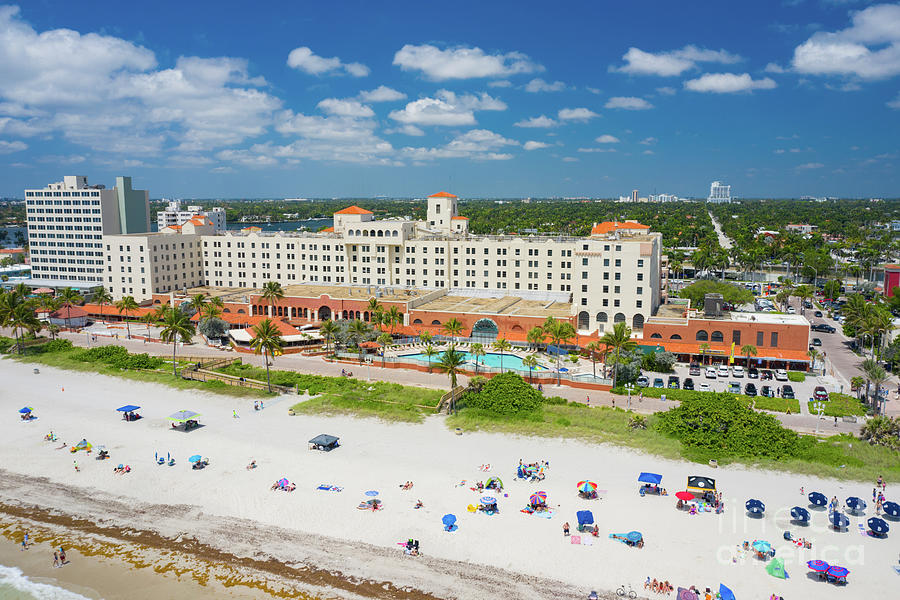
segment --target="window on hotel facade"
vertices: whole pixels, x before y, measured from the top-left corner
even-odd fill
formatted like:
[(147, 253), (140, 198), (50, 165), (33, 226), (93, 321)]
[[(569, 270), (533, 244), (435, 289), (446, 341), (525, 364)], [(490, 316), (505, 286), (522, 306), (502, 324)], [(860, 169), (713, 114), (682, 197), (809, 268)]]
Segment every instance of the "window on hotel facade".
[(771, 335), (771, 342), (770, 346), (774, 348), (778, 346), (778, 333), (776, 332), (772, 332)]
[(757, 332), (756, 339), (756, 345), (759, 346), (763, 346), (764, 344), (764, 332)]
[(732, 335), (732, 341), (735, 345), (739, 345), (741, 342), (741, 334), (740, 330), (733, 330)]
[(696, 334), (696, 338), (695, 336), (696, 341), (709, 341), (709, 337), (707, 332), (704, 330), (699, 330)]
[(714, 342), (723, 342), (724, 340), (724, 336), (722, 332), (720, 331), (713, 331), (711, 335), (711, 341)]

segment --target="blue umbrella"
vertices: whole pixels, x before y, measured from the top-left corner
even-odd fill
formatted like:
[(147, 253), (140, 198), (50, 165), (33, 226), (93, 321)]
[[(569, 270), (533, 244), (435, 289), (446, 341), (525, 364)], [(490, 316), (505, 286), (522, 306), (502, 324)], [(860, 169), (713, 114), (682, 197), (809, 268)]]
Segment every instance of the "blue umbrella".
[(798, 506), (792, 508), (790, 513), (792, 518), (797, 521), (805, 522), (809, 522), (810, 518), (810, 513), (804, 508)]
[(900, 517), (900, 504), (892, 501), (887, 501), (889, 502), (884, 502), (882, 507), (886, 515), (897, 518)]
[(456, 516), (452, 514), (445, 514), (442, 518), (442, 523), (448, 528), (453, 526), (457, 520)]
[(765, 505), (759, 500), (751, 499), (746, 502), (745, 506), (747, 511), (753, 513), (757, 513), (762, 514), (765, 510)]
[(822, 507), (828, 505), (828, 499), (823, 493), (819, 492), (811, 492), (808, 496), (810, 503), (816, 506)]
[(856, 497), (848, 497), (846, 500), (846, 504), (851, 510), (856, 511), (861, 511), (865, 509), (867, 505), (865, 501), (860, 498)]
[(848, 526), (850, 522), (848, 517), (841, 513), (834, 511), (831, 516), (830, 521), (836, 529), (840, 529), (844, 528)]
[(883, 520), (877, 517), (871, 517), (867, 522), (870, 530), (876, 534), (880, 535), (884, 535), (888, 533), (889, 527), (887, 523)]
[(653, 473), (643, 472), (639, 475), (638, 481), (643, 483), (647, 483), (656, 485), (660, 484), (662, 479), (662, 475), (657, 474)]
[(26, 414), (31, 413), (33, 409), (30, 407), (24, 407), (18, 410), (18, 412), (21, 414)]
[(364, 495), (370, 497), (374, 497), (379, 495), (379, 492), (374, 490), (368, 490), (370, 491), (366, 491)]
[(642, 534), (637, 531), (632, 531), (625, 534), (626, 539), (631, 542), (635, 543), (639, 542), (642, 538)]
[(591, 511), (585, 510), (577, 511), (576, 515), (578, 522), (580, 526), (594, 523), (594, 518)]
[(196, 463), (200, 461), (201, 460), (201, 456), (199, 455), (193, 455), (187, 460), (192, 463)]
[(493, 497), (486, 496), (481, 498), (481, 500), (480, 500), (482, 504), (489, 505), (496, 504), (497, 500)]
[(831, 576), (840, 578), (845, 577), (849, 574), (849, 570), (843, 567), (837, 566), (832, 566), (826, 570), (826, 574)]
[(753, 542), (752, 546), (755, 551), (765, 554), (771, 551), (771, 544), (767, 541), (762, 540), (758, 540)]
[(812, 560), (807, 563), (809, 569), (818, 572), (824, 572), (828, 570), (830, 566), (827, 562), (820, 560)]
[(719, 593), (722, 600), (736, 600), (733, 592), (727, 587), (723, 584), (720, 584)]

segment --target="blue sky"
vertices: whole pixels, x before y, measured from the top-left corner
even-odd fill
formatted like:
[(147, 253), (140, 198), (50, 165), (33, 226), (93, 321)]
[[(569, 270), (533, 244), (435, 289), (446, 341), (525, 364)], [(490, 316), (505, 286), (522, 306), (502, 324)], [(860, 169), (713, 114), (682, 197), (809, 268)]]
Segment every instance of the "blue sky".
[(445, 188), (462, 196), (612, 196), (658, 192), (704, 197), (713, 178), (731, 183), (736, 196), (898, 196), (900, 142), (900, 4), (823, 0), (771, 2), (455, 2), (451, 6), (426, 2), (138, 2), (36, 0), (0, 7), (0, 196), (15, 196), (68, 174), (87, 174), (92, 182), (110, 184), (116, 174), (130, 174), (155, 197), (423, 196)]

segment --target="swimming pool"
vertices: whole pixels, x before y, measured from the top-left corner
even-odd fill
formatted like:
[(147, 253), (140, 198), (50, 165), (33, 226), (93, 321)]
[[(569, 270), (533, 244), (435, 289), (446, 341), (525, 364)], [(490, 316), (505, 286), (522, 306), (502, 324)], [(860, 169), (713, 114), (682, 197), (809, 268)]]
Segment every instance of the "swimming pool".
[[(515, 354), (504, 353), (502, 356), (502, 366), (504, 370), (515, 370), (525, 372), (529, 372), (529, 368), (522, 363), (522, 357)], [(478, 357), (479, 368), (488, 367), (501, 368), (501, 354), (497, 353), (488, 353)], [(425, 363), (428, 363), (428, 358), (425, 354), (420, 353), (416, 354), (401, 355), (400, 358), (410, 359)], [(476, 356), (469, 352), (460, 352), (463, 354), (468, 366), (474, 369)], [(434, 364), (440, 361), (443, 353), (438, 353), (431, 358), (431, 363)], [(533, 368), (533, 371), (549, 371), (546, 367), (539, 365)]]

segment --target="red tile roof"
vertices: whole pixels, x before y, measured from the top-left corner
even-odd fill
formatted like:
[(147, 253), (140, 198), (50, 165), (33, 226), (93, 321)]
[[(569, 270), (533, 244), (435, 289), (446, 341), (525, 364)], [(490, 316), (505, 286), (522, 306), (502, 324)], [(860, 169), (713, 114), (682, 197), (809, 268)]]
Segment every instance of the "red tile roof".
[(245, 231), (258, 232), (262, 231), (261, 227), (255, 226), (249, 226), (242, 228), (241, 231)]
[[(127, 313), (127, 318), (138, 318), (155, 311), (155, 307), (140, 307)], [(102, 308), (102, 313), (104, 317), (115, 316), (126, 316), (125, 313), (119, 313), (118, 309), (113, 305), (109, 304), (104, 304)], [(87, 303), (82, 306), (90, 316), (100, 316), (100, 304)]]
[(192, 224), (200, 226), (207, 225), (212, 225), (211, 221), (207, 217), (200, 215), (195, 215), (189, 220)]
[(335, 230), (335, 228), (333, 227), (329, 227), (322, 230), (323, 233), (333, 233)]
[(333, 214), (353, 214), (358, 215), (369, 214), (373, 214), (372, 212), (355, 205), (349, 207), (339, 211)]
[(651, 227), (636, 222), (630, 221), (620, 222), (616, 221), (614, 222), (603, 222), (594, 226), (591, 231), (591, 235), (605, 234), (624, 229), (636, 229), (649, 230)]
[(435, 194), (430, 195), (429, 198), (457, 198), (457, 196), (455, 195), (442, 191)]
[(450, 219), (452, 220), (469, 220), (469, 218), (464, 216), (455, 216)]
[(88, 312), (83, 308), (76, 305), (64, 307), (49, 314), (49, 316), (58, 319), (68, 319), (84, 317), (88, 316)]

